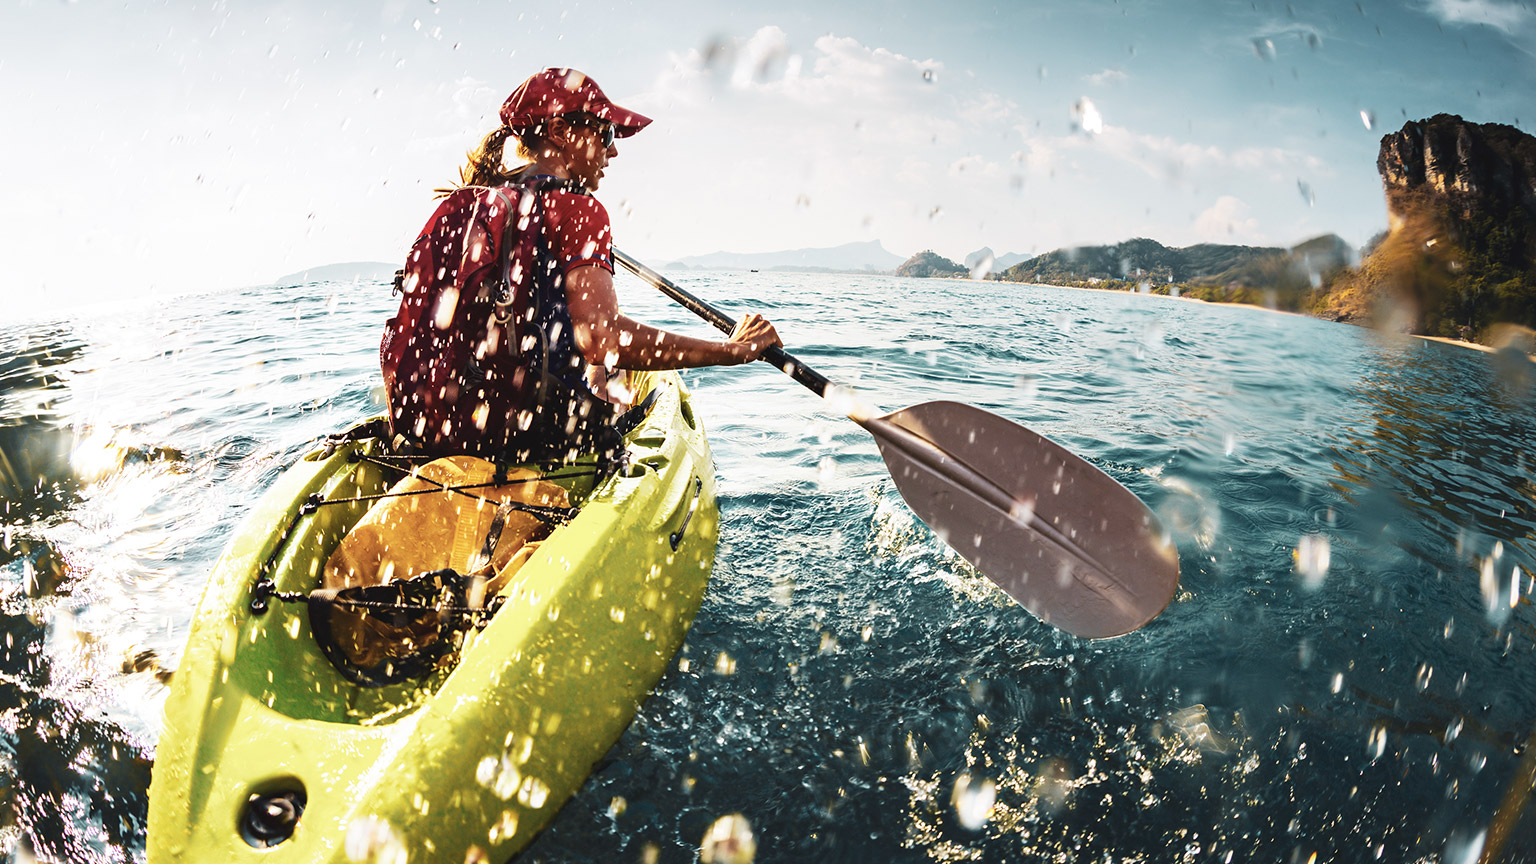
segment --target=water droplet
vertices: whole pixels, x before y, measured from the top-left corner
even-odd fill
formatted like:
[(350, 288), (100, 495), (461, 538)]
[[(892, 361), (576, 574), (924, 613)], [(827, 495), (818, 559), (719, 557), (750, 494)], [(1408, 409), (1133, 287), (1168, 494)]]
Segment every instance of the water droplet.
[(476, 772), (476, 781), (482, 786), (490, 790), (502, 800), (509, 800), (517, 790), (522, 778), (516, 766), (508, 755), (504, 753), (499, 756), (487, 756), (478, 764)]
[(930, 68), (925, 68), (922, 72), (922, 78), (925, 83), (934, 83), (936, 79), (936, 74), (934, 69)]
[(1337, 673), (1332, 680), (1331, 691), (1333, 694), (1337, 694), (1342, 691), (1344, 682), (1344, 677), (1343, 673)]
[(1416, 689), (1420, 692), (1427, 690), (1433, 675), (1433, 667), (1427, 664), (1421, 664), (1417, 672), (1415, 682)]
[(625, 798), (621, 796), (615, 796), (611, 799), (608, 811), (609, 819), (615, 819), (624, 813), (627, 809), (627, 802)]
[(755, 858), (756, 844), (749, 821), (741, 814), (733, 813), (720, 818), (711, 825), (702, 839), (699, 860), (704, 864), (750, 864)]
[(1036, 377), (1029, 374), (1021, 373), (1015, 377), (1015, 388), (1019, 395), (1025, 399), (1033, 399), (1036, 395), (1038, 391), (1038, 381)]
[(518, 825), (518, 819), (516, 811), (510, 808), (503, 811), (499, 820), (489, 829), (488, 838), (492, 844), (498, 843), (515, 835)]
[(1270, 62), (1274, 60), (1276, 56), (1275, 46), (1272, 40), (1265, 38), (1256, 38), (1252, 40), (1253, 49), (1256, 57), (1263, 61)]
[(1464, 726), (1464, 718), (1458, 716), (1451, 722), (1447, 725), (1444, 736), (1444, 744), (1450, 744), (1458, 737)]
[(974, 831), (983, 827), (990, 818), (996, 799), (996, 785), (990, 778), (974, 778), (968, 774), (962, 774), (957, 777), (953, 788), (952, 801), (958, 821), (967, 829)]
[(1302, 198), (1309, 207), (1315, 206), (1315, 195), (1310, 184), (1303, 180), (1299, 179), (1297, 181), (1298, 190)]
[(291, 639), (298, 639), (302, 624), (302, 618), (298, 616), (291, 616), (285, 625), (285, 629)]
[(736, 668), (736, 661), (725, 652), (720, 652), (717, 656), (715, 666), (715, 672), (720, 675), (727, 676), (735, 674)]
[(1367, 110), (1360, 110), (1360, 118), (1366, 130), (1372, 130), (1375, 122), (1375, 117), (1374, 113)]
[(387, 821), (378, 817), (370, 816), (355, 820), (349, 825), (344, 842), (344, 851), (350, 861), (371, 864), (406, 864), (407, 852), (403, 844)]
[(818, 482), (824, 486), (832, 481), (836, 476), (838, 464), (836, 459), (833, 455), (828, 455), (823, 457), (819, 460), (817, 472)]
[(820, 635), (819, 653), (828, 653), (835, 652), (838, 648), (838, 642), (835, 636), (829, 632), (823, 631)]
[(1302, 580), (1303, 587), (1311, 591), (1320, 586), (1326, 577), (1330, 564), (1330, 546), (1328, 538), (1323, 535), (1305, 535), (1300, 540), (1294, 554), (1295, 567)]
[[(1479, 582), (1489, 620), (1497, 626), (1507, 618), (1511, 609), (1518, 601), (1518, 582), (1520, 570), (1516, 566), (1507, 584), (1498, 574), (1503, 555), (1503, 545), (1499, 542), (1490, 555), (1482, 561), (1479, 573)], [(1506, 598), (1504, 590), (1506, 584), (1511, 587), (1510, 597)]]
[(1096, 135), (1103, 132), (1104, 124), (1102, 116), (1097, 108), (1089, 98), (1083, 97), (1074, 104), (1072, 109), (1073, 129), (1089, 135)]
[(621, 607), (615, 606), (610, 608), (609, 615), (610, 619), (616, 623), (621, 623), (625, 620), (626, 614), (625, 610)]
[(1385, 750), (1387, 731), (1385, 726), (1375, 726), (1372, 730), (1368, 740), (1367, 753), (1373, 761), (1381, 757)]
[(278, 44), (273, 44), (270, 48), (267, 54), (267, 59), (273, 59), (278, 52), (279, 48)]
[(984, 280), (991, 274), (995, 261), (994, 255), (990, 252), (986, 252), (975, 263), (972, 267), (970, 273), (970, 278), (977, 280)]
[(861, 639), (865, 642), (869, 642), (873, 634), (873, 627), (870, 625), (865, 625), (861, 631)]
[(518, 791), (518, 801), (528, 807), (535, 809), (541, 809), (546, 802), (550, 793), (550, 788), (541, 780), (532, 776), (526, 776)]

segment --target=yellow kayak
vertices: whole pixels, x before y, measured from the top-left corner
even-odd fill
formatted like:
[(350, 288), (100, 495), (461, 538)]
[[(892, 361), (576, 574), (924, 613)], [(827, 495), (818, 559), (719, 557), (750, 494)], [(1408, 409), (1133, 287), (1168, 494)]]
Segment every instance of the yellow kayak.
[(579, 510), (545, 539), (499, 591), (492, 609), (421, 676), (377, 687), (356, 681), (315, 636), (306, 604), (283, 601), (318, 589), (321, 571), (344, 537), (404, 472), (387, 462), (388, 445), (360, 427), (305, 456), (279, 478), (238, 531), (211, 573), (169, 695), (151, 783), (147, 850), (149, 862), (503, 861), (527, 845), (585, 780), (593, 765), (613, 745), (671, 662), (702, 600), (715, 555), (718, 527), (712, 460), (704, 432), (675, 373), (636, 375), (638, 389), (656, 396), (643, 420), (625, 435), (628, 464), (604, 477), (550, 475)]

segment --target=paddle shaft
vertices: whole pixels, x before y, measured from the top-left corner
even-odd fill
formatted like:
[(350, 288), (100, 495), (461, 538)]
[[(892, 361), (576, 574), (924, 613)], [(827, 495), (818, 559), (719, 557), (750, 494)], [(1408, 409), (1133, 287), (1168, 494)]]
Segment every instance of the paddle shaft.
[[(637, 276), (728, 335), (734, 331), (736, 322), (722, 311), (680, 287), (636, 259), (615, 248), (612, 253), (618, 262)], [(832, 384), (830, 380), (777, 346), (772, 346), (764, 352), (761, 359), (780, 369), (819, 396), (824, 396)]]

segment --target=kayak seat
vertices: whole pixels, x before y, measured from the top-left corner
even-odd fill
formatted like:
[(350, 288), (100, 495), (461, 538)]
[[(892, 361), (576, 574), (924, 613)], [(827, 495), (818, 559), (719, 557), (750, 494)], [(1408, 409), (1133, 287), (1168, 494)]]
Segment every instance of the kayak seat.
[(494, 598), (554, 528), (549, 513), (568, 507), (567, 490), (529, 469), (512, 469), (499, 476), (495, 464), (471, 455), (441, 457), (417, 468), (377, 500), (341, 540), (324, 567), (320, 588), (309, 596), (310, 629), (327, 657), (349, 681), (366, 686), (380, 686), (423, 675), (451, 660), (464, 631), (495, 611), (485, 598)]

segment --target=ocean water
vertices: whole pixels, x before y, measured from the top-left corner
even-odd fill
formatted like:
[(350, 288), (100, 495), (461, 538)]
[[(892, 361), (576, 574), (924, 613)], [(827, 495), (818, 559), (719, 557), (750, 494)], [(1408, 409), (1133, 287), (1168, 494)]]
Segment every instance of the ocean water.
[[(722, 541), (709, 592), (682, 652), (621, 740), (520, 861), (694, 861), (708, 828), (724, 814), (742, 814), (762, 862), (1263, 861), (1536, 861), (1536, 816), (1528, 802), (1536, 757), (1536, 471), (1536, 368), (1528, 361), (1274, 313), (1143, 296), (995, 284), (850, 275), (674, 273), (683, 286), (730, 309), (768, 313), (795, 354), (887, 410), (935, 398), (971, 402), (1050, 436), (1121, 481), (1160, 514), (1181, 552), (1181, 590), (1160, 618), (1125, 638), (1084, 642), (1043, 625), (957, 558), (904, 508), (868, 435), (766, 365), (685, 373), (710, 436), (721, 481)], [(384, 284), (322, 283), (181, 298), (147, 307), (0, 328), (0, 855), (12, 860), (141, 861), (149, 779), (166, 687), (206, 574), (243, 514), (308, 441), (379, 410), (377, 335), (394, 305)], [(706, 328), (635, 280), (623, 280), (620, 298), (635, 317), (701, 334)]]

